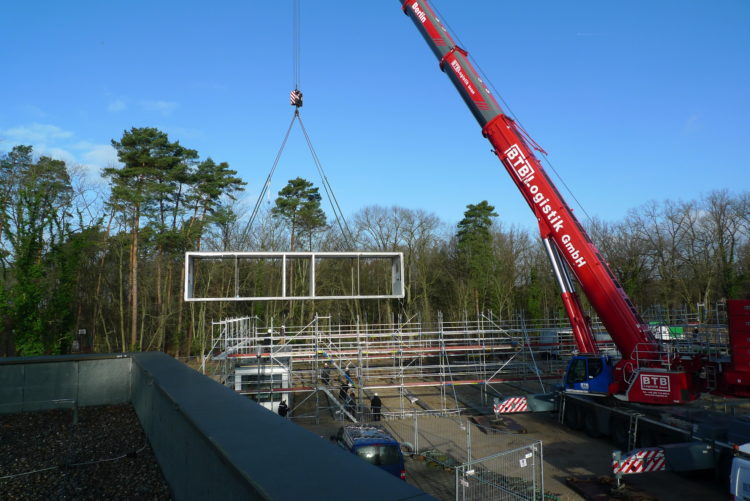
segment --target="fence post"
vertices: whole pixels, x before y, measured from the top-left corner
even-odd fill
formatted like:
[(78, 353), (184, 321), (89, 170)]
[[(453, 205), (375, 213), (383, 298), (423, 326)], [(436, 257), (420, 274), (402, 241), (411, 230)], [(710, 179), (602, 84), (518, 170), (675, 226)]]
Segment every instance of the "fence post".
[(419, 441), (418, 420), (418, 415), (415, 411), (414, 416), (414, 453), (417, 454), (419, 453)]
[(537, 487), (538, 489), (537, 480), (537, 456), (536, 452), (537, 448), (536, 444), (532, 444), (531, 448), (532, 454), (532, 498), (536, 500)]
[(465, 499), (465, 491), (462, 484), (463, 478), (463, 466), (457, 466), (454, 471), (455, 473), (455, 501), (461, 501), (461, 499)]
[(539, 458), (538, 456), (539, 462), (539, 471), (540, 487), (539, 491), (541, 496), (539, 497), (540, 501), (544, 501), (544, 470), (543, 449), (542, 442), (538, 440)]
[(613, 469), (615, 470), (616, 487), (618, 490), (621, 486), (621, 482), (622, 474), (620, 467), (621, 460), (622, 458), (622, 454), (620, 450), (615, 450), (612, 454)]

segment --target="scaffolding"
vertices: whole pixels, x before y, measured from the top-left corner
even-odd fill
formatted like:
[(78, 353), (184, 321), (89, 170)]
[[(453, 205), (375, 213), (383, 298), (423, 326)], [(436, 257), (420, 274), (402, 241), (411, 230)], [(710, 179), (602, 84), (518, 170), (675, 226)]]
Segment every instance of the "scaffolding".
[[(432, 388), (439, 393), (439, 408), (430, 411), (459, 412), (455, 389), (459, 385), (475, 385), (481, 390), (483, 403), (503, 394), (498, 385), (515, 387), (522, 391), (547, 392), (550, 382), (559, 382), (567, 362), (576, 352), (576, 345), (566, 317), (529, 321), (520, 313), (509, 319), (500, 319), (489, 311), (470, 318), (467, 314), (459, 321), (446, 321), (439, 312), (435, 321), (425, 322), (415, 316), (390, 323), (366, 323), (357, 318), (353, 323), (333, 323), (331, 316), (316, 315), (306, 326), (287, 326), (264, 323), (257, 317), (230, 318), (212, 323), (211, 348), (202, 359), (202, 371), (247, 395), (276, 391), (303, 397), (294, 406), (301, 410), (306, 402), (307, 413), (297, 413), (295, 417), (309, 417), (318, 422), (322, 412), (329, 410), (339, 418), (355, 420), (363, 409), (350, 407), (347, 402), (349, 391), (355, 392), (355, 402), (363, 402), (378, 390), (398, 399), (397, 409), (391, 404), (389, 411), (403, 414), (413, 410), (418, 398), (414, 395), (421, 388)], [(704, 324), (697, 326), (693, 324), (690, 331), (701, 329), (701, 338), (665, 340), (665, 350), (684, 353), (695, 352), (725, 354), (726, 329)], [(285, 388), (254, 388), (236, 384), (236, 374), (252, 372), (249, 368), (261, 366), (285, 373)], [(616, 347), (597, 319), (593, 316), (592, 325), (600, 352), (619, 356)]]
[[(305, 326), (262, 325), (258, 317), (229, 318), (212, 323), (211, 348), (203, 357), (202, 370), (226, 385), (236, 387), (234, 379), (238, 369), (262, 365), (281, 367), (289, 372), (288, 393), (308, 393), (307, 398), (315, 401), (311, 415), (317, 421), (322, 408), (333, 406), (340, 415), (354, 414), (346, 408), (346, 394), (341, 389), (356, 391), (356, 401), (361, 402), (377, 390), (399, 395), (399, 408), (403, 411), (416, 401), (412, 392), (421, 387), (436, 387), (440, 393), (440, 408), (456, 410), (456, 399), (449, 394), (457, 385), (480, 385), (483, 391), (493, 392), (493, 385), (499, 383), (516, 384), (531, 381), (543, 392), (549, 380), (559, 380), (565, 361), (574, 349), (572, 334), (563, 321), (552, 325), (527, 325), (523, 318), (502, 322), (489, 312), (470, 319), (446, 322), (439, 313), (435, 322), (424, 323), (414, 317), (389, 324), (370, 324), (357, 320), (350, 324), (333, 324), (330, 316), (317, 315)], [(267, 390), (247, 388), (240, 392), (250, 395)]]

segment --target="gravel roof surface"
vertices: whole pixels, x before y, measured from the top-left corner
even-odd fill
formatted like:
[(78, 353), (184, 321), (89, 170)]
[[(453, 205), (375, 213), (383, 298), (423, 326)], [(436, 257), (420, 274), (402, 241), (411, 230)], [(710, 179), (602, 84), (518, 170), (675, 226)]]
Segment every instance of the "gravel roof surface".
[(0, 499), (35, 500), (171, 500), (168, 487), (132, 406), (127, 405), (84, 407), (78, 409), (78, 424), (73, 425), (73, 410), (66, 409), (6, 415), (0, 415)]

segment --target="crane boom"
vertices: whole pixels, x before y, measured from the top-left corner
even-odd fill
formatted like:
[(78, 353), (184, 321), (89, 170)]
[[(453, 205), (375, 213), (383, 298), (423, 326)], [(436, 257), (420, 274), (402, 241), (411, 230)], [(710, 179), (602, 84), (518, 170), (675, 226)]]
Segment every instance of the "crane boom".
[[(440, 62), (440, 67), (448, 76), (482, 128), (483, 135), (490, 141), (494, 150), (536, 217), (542, 238), (554, 246), (573, 274), (624, 358), (631, 358), (638, 347), (645, 352), (652, 352), (651, 347), (657, 345), (654, 336), (638, 315), (632, 303), (591, 240), (544, 170), (532, 149), (542, 151), (525, 133), (513, 119), (506, 115), (469, 60), (467, 52), (458, 46), (425, 0), (399, 0), (405, 13), (410, 17)], [(595, 341), (584, 321), (574, 292), (563, 289), (563, 301), (569, 314), (579, 348), (583, 353), (596, 353)]]
[[(500, 106), (469, 60), (467, 52), (457, 46), (426, 0), (399, 0), (403, 11), (410, 17), (439, 61), (440, 67), (448, 76), (480, 125), (484, 135), (536, 217), (541, 235), (561, 286), (563, 303), (570, 320), (578, 347), (583, 354), (570, 359), (563, 384), (566, 391), (615, 396), (634, 402), (661, 404), (681, 403), (693, 400), (712, 384), (707, 374), (716, 370), (702, 356), (684, 357), (665, 351), (639, 316), (630, 300), (596, 247), (546, 173), (533, 150), (544, 152)], [(610, 356), (597, 354), (596, 342), (572, 285), (568, 271), (574, 276), (622, 355), (615, 365)]]

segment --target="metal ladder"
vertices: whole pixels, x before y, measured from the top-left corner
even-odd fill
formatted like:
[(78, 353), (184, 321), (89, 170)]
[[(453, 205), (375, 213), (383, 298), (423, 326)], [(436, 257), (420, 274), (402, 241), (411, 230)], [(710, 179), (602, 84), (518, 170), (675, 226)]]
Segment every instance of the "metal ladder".
[(706, 386), (709, 391), (717, 389), (717, 374), (716, 367), (712, 366), (706, 366), (705, 368), (706, 382)]
[(637, 438), (639, 417), (643, 416), (643, 414), (638, 413), (634, 413), (629, 415), (628, 437), (628, 447), (627, 452), (631, 451), (636, 448), (637, 442)]

